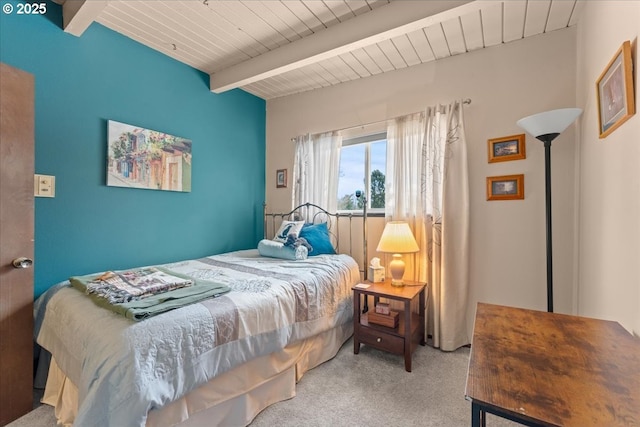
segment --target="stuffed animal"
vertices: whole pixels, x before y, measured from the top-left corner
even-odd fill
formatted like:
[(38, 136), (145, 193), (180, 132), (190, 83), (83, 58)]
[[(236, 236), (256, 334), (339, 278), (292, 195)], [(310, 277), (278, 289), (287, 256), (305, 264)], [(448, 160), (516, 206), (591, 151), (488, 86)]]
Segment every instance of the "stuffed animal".
[(290, 246), (294, 248), (294, 249), (300, 246), (303, 246), (307, 248), (309, 254), (313, 251), (312, 247), (305, 238), (298, 238), (296, 233), (291, 233), (287, 235), (287, 238), (284, 244), (284, 246)]

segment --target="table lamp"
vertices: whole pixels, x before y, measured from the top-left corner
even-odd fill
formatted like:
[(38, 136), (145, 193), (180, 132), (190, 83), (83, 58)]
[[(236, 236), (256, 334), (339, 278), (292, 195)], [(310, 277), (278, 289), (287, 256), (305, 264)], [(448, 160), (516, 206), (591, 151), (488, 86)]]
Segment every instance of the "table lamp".
[(408, 253), (414, 253), (419, 251), (418, 245), (407, 223), (399, 221), (391, 221), (386, 224), (379, 242), (377, 249), (378, 252), (389, 253), (393, 254), (393, 259), (388, 267), (392, 278), (391, 283), (392, 286), (404, 286), (402, 280), (405, 269), (405, 265), (401, 254)]

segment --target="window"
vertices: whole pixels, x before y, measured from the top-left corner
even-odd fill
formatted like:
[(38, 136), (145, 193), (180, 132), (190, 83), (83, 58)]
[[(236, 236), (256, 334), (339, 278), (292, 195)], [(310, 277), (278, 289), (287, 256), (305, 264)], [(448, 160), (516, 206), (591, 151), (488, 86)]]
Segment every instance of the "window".
[(356, 192), (370, 189), (366, 192), (368, 207), (371, 211), (383, 211), (385, 204), (386, 141), (386, 132), (382, 132), (343, 140), (340, 156), (340, 166), (337, 197), (338, 199), (338, 211), (358, 211), (363, 209), (362, 198), (356, 198)]

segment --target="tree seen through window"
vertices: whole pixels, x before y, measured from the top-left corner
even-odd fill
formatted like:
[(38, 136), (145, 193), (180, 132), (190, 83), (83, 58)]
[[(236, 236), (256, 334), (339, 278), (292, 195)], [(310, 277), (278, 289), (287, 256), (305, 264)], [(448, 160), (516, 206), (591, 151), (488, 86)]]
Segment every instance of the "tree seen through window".
[(386, 139), (379, 139), (374, 141), (349, 145), (349, 140), (345, 141), (341, 150), (340, 171), (338, 187), (338, 210), (363, 210), (363, 199), (355, 197), (356, 191), (367, 189), (366, 194), (370, 209), (384, 209), (385, 203)]

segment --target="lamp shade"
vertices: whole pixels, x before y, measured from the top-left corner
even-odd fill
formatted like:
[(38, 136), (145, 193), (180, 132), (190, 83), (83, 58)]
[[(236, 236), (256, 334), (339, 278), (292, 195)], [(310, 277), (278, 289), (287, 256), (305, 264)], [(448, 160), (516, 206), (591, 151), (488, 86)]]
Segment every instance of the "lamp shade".
[(378, 245), (377, 250), (379, 252), (398, 254), (418, 252), (419, 248), (409, 226), (406, 222), (396, 221), (391, 221), (386, 224)]
[(536, 138), (542, 135), (555, 134), (560, 134), (572, 123), (573, 123), (582, 112), (579, 108), (563, 108), (540, 113), (525, 117), (517, 121), (517, 125)]

